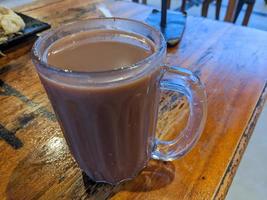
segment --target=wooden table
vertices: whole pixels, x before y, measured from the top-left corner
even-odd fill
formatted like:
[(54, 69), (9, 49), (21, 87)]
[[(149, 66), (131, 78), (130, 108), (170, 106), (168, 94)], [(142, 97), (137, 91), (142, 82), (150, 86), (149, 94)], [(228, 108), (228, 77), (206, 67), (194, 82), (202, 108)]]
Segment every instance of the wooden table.
[[(181, 199), (223, 199), (226, 194), (251, 135), (266, 98), (267, 60), (267, 33), (260, 31), (218, 22), (202, 18), (188, 17), (187, 24), (183, 39), (178, 47), (169, 50), (167, 62), (172, 65), (178, 65), (193, 70), (205, 84), (208, 98), (208, 116), (206, 126), (201, 138), (193, 150), (182, 159), (171, 162), (151, 162), (150, 167), (146, 172), (141, 174), (133, 180), (115, 187), (103, 184), (96, 184), (83, 175), (70, 155), (59, 127), (46, 96), (31, 62), (29, 51), (32, 45), (32, 40), (8, 52), (6, 57), (0, 59), (0, 184), (0, 199), (13, 199), (17, 200), (26, 199), (104, 199), (109, 197), (113, 199), (160, 199), (164, 200)], [(94, 0), (42, 0), (27, 6), (17, 9), (24, 13), (48, 22), (55, 26), (67, 22), (93, 17), (102, 16), (94, 4), (100, 1)], [(125, 2), (117, 2), (108, 6), (115, 16), (126, 17), (144, 20), (152, 8), (141, 5)]]

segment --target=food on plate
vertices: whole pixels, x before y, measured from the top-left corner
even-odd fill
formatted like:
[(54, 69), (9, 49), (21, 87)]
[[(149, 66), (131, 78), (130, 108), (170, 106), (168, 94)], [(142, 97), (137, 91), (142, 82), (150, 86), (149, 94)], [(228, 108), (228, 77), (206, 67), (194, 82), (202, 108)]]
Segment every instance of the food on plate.
[(0, 6), (0, 44), (6, 41), (9, 37), (13, 37), (15, 34), (19, 34), (21, 30), (23, 30), (25, 26), (25, 24), (22, 18), (13, 11), (10, 9), (3, 7)]

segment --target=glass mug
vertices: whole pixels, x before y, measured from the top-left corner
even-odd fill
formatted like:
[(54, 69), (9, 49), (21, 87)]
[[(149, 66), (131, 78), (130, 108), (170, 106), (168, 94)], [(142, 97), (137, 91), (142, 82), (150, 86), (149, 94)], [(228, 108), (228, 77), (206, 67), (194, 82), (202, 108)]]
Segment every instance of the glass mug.
[[(81, 169), (92, 179), (97, 182), (103, 182), (114, 184), (133, 178), (145, 167), (151, 158), (165, 161), (169, 161), (179, 158), (189, 151), (197, 141), (204, 127), (206, 116), (206, 96), (204, 88), (199, 79), (189, 70), (177, 67), (169, 67), (163, 64), (166, 56), (166, 43), (161, 32), (139, 21), (119, 18), (98, 18), (78, 22), (51, 30), (42, 35), (35, 43), (32, 50), (32, 58), (38, 74), (52, 105), (70, 150)], [(64, 70), (48, 65), (46, 59), (47, 50), (51, 44), (65, 36), (85, 31), (95, 31), (98, 30), (121, 30), (128, 34), (132, 41), (140, 43), (140, 37), (153, 43), (155, 49), (152, 55), (133, 65), (108, 71), (90, 72), (81, 72)], [(185, 95), (189, 103), (190, 111), (187, 124), (184, 130), (177, 134), (176, 138), (171, 141), (162, 141), (155, 136), (160, 96), (160, 92), (166, 90)], [(116, 40), (116, 36), (97, 38), (104, 40)], [(133, 34), (138, 35), (139, 39), (133, 37)]]

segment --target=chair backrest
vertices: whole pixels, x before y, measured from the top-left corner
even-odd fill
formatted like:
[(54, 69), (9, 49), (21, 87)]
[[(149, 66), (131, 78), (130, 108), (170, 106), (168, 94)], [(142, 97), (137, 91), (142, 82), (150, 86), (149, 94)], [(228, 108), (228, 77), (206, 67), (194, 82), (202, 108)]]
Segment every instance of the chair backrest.
[[(226, 21), (235, 23), (244, 4), (247, 4), (247, 8), (245, 12), (245, 15), (242, 24), (243, 25), (247, 26), (248, 22), (254, 6), (255, 2), (255, 0), (236, 0), (236, 2), (232, 1), (229, 1), (226, 13), (224, 20)], [(212, 1), (213, 0), (204, 0), (202, 6), (202, 15), (203, 17), (207, 17), (208, 9), (209, 6)], [(216, 17), (217, 21), (219, 19), (220, 11), (222, 0), (215, 0), (216, 4)]]

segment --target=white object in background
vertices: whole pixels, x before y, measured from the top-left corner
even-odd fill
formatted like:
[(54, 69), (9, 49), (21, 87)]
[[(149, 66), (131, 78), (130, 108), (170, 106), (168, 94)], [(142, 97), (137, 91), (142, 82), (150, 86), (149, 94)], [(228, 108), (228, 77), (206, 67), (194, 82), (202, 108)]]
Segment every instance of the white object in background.
[(102, 3), (98, 3), (100, 4), (97, 4), (97, 9), (102, 12), (102, 14), (106, 17), (113, 17), (113, 16), (110, 11), (106, 6), (106, 5)]

